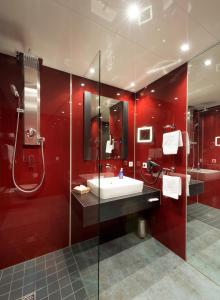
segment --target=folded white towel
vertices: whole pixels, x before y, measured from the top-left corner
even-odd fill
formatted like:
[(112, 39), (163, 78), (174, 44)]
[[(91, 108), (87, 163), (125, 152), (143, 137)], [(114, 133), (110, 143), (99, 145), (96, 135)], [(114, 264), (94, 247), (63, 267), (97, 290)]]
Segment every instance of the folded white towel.
[(163, 149), (163, 153), (166, 154), (177, 154), (178, 150), (178, 147), (182, 147), (183, 145), (182, 134), (180, 130), (179, 130), (163, 134), (163, 146), (162, 144)]
[(163, 175), (163, 185), (162, 189), (163, 195), (174, 199), (178, 200), (180, 195), (182, 194), (182, 182), (181, 177), (175, 176), (173, 176)]

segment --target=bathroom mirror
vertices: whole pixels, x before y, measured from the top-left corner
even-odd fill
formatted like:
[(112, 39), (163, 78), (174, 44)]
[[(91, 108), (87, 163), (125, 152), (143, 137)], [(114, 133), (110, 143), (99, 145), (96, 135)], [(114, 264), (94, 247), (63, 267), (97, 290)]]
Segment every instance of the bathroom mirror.
[[(126, 159), (128, 151), (128, 103), (125, 101), (121, 101), (114, 99), (102, 96), (100, 98), (100, 116), (99, 113), (99, 97), (96, 95), (89, 92), (84, 92), (84, 160), (92, 160), (97, 159), (99, 152), (99, 127), (100, 125), (101, 153), (101, 160), (110, 159)], [(99, 116), (100, 118), (100, 124), (99, 121)]]
[(187, 126), (189, 141), (188, 162), (187, 173), (191, 178), (191, 182), (200, 182), (203, 186), (203, 190), (195, 196), (190, 194), (187, 200), (187, 261), (207, 277), (220, 286), (220, 262), (219, 258), (220, 248), (220, 150), (220, 86), (220, 44), (216, 45), (191, 60), (188, 66), (188, 103)]
[(141, 127), (137, 129), (137, 142), (140, 143), (151, 143), (153, 139), (153, 130), (152, 126), (143, 126), (145, 127)]

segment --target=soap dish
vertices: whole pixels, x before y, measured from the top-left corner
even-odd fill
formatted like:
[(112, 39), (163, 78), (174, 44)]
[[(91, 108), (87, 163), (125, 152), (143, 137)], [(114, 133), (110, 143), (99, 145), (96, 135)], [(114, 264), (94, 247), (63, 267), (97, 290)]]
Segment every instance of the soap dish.
[(90, 192), (90, 188), (83, 185), (79, 185), (81, 186), (77, 186), (73, 188), (73, 191), (81, 195), (85, 194), (89, 192)]

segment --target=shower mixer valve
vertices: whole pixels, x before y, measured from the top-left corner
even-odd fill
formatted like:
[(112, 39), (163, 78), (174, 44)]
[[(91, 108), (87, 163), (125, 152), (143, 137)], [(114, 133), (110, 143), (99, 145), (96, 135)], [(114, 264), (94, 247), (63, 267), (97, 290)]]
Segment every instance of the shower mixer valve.
[(25, 133), (26, 137), (30, 138), (34, 137), (37, 133), (37, 131), (35, 129), (31, 128), (28, 129), (28, 131), (27, 129)]

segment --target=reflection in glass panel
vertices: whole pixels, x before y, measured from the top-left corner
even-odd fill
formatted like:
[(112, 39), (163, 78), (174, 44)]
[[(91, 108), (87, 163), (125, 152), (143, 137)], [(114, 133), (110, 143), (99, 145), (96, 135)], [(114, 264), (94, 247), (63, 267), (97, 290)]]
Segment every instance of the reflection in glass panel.
[(188, 195), (187, 218), (187, 260), (200, 271), (220, 285), (220, 263), (219, 259), (220, 247), (220, 150), (219, 146), (220, 126), (220, 74), (219, 70), (220, 62), (220, 46), (219, 44), (191, 60), (189, 64), (188, 85), (188, 131), (190, 144), (190, 148), (188, 152), (188, 173), (193, 181), (198, 183), (198, 192), (196, 196), (192, 194)]
[[(99, 98), (96, 94), (92, 94), (86, 91), (84, 94), (84, 160), (92, 160), (98, 158), (99, 149), (97, 145), (100, 133), (101, 142), (100, 157), (102, 160), (111, 159), (126, 159), (127, 157), (128, 138), (127, 134), (128, 130), (128, 103), (125, 101), (120, 101), (102, 96)], [(99, 129), (99, 124), (100, 126), (100, 132)]]

